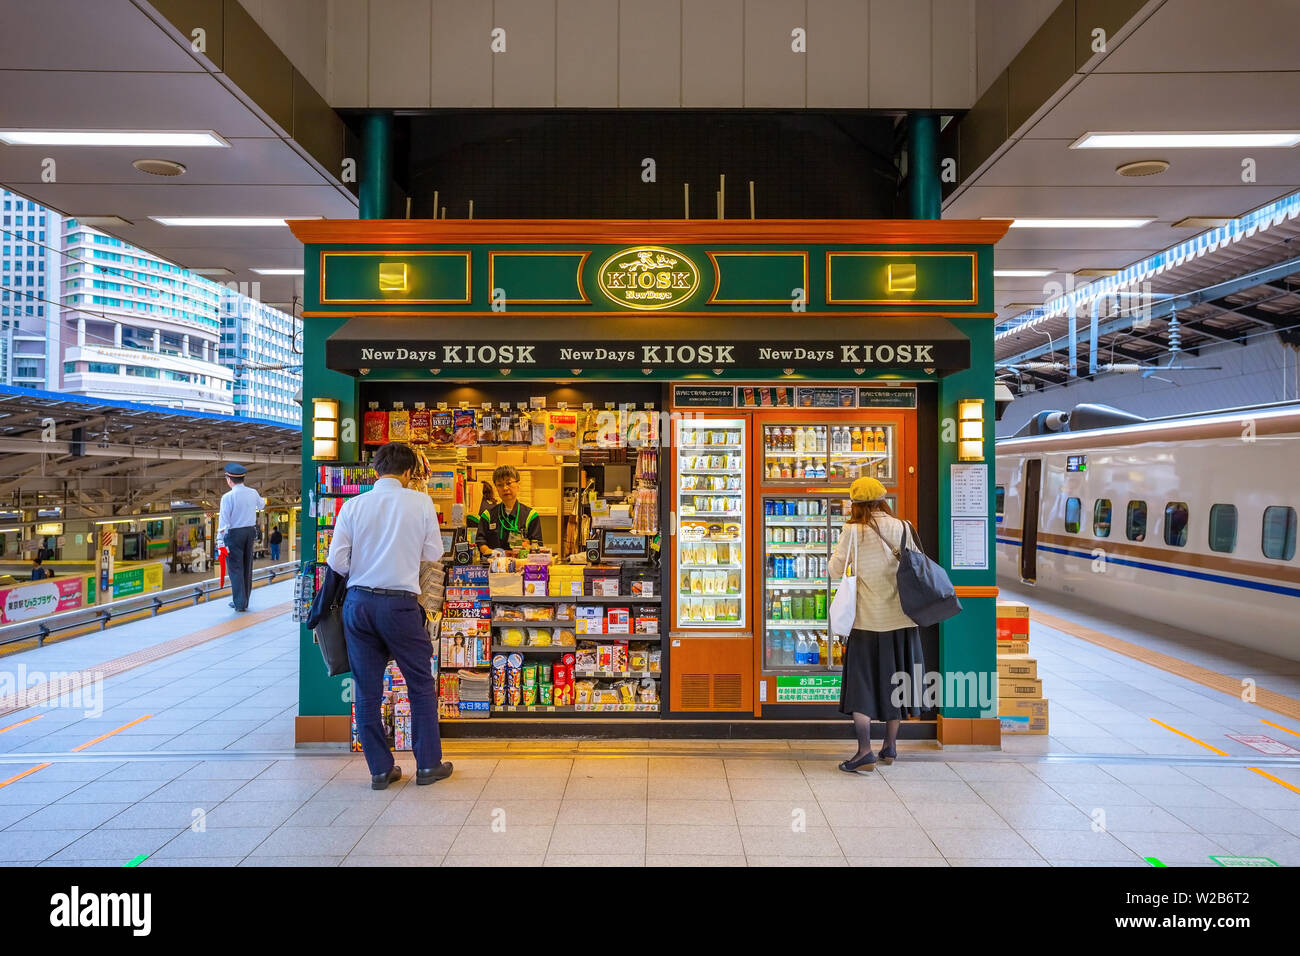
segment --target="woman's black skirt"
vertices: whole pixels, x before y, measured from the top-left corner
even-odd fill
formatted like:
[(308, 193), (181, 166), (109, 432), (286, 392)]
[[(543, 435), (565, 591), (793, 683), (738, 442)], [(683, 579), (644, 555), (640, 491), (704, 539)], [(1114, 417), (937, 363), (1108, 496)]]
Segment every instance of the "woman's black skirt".
[(924, 673), (924, 663), (918, 627), (908, 627), (885, 632), (852, 629), (844, 651), (840, 709), (845, 714), (862, 713), (876, 720), (892, 720), (918, 716), (921, 710)]

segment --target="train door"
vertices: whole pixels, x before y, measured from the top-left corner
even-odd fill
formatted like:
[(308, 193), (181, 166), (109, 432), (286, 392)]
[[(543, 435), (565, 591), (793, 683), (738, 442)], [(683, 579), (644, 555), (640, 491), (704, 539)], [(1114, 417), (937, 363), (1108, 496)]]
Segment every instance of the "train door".
[(1021, 562), (1021, 578), (1028, 582), (1036, 582), (1036, 559), (1039, 504), (1041, 477), (1041, 459), (1026, 459), (1025, 480), (1025, 488), (1023, 502)]

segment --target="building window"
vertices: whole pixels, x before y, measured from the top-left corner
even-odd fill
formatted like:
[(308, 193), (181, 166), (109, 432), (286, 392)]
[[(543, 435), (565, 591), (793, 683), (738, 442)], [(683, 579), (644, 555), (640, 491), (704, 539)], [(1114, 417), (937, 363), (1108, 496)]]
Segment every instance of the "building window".
[(1187, 531), (1189, 512), (1187, 502), (1169, 502), (1165, 507), (1164, 540), (1167, 545), (1178, 547), (1185, 547), (1187, 540)]
[(1144, 541), (1147, 521), (1147, 505), (1145, 501), (1130, 501), (1127, 506), (1126, 536), (1130, 541)]
[(1296, 550), (1297, 512), (1294, 508), (1287, 506), (1270, 506), (1264, 510), (1262, 537), (1262, 551), (1267, 558), (1290, 561), (1294, 558)]
[(117, 364), (99, 363), (93, 362), (89, 364), (89, 371), (93, 373), (118, 375), (121, 367)]
[(1075, 534), (1079, 533), (1081, 525), (1081, 501), (1079, 498), (1069, 497), (1066, 502), (1064, 527), (1067, 533)]
[(1229, 504), (1215, 504), (1210, 508), (1209, 523), (1209, 547), (1214, 551), (1224, 553), (1230, 553), (1234, 552), (1237, 533), (1237, 525), (1238, 519), (1236, 506)]
[(65, 362), (63, 365), (63, 370), (65, 374), (75, 374), (77, 370), (75, 362)]
[(126, 374), (130, 376), (153, 378), (159, 378), (159, 370), (154, 368), (131, 366), (126, 366)]

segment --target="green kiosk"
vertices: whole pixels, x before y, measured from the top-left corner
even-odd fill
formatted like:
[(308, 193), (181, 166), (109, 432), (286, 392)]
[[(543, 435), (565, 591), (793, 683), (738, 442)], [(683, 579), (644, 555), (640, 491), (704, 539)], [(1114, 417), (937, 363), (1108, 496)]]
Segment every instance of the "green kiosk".
[[(425, 452), (433, 473), (428, 486), (449, 538), (470, 535), (492, 470), (509, 463), (520, 473), (519, 497), (539, 513), (551, 583), (493, 593), (481, 633), (454, 631), (449, 607), (434, 642), (442, 679), (444, 735), (851, 736), (851, 723), (838, 713), (841, 648), (825, 617), (834, 586), (824, 565), (847, 513), (847, 486), (861, 474), (880, 479), (896, 512), (917, 525), (928, 553), (948, 569), (965, 610), (922, 634), (926, 668), (918, 718), (904, 722), (903, 737), (936, 738), (944, 745), (998, 745), (993, 473), (993, 249), (1008, 221), (878, 220), (560, 220), (378, 220), (290, 222), (305, 247), (303, 555), (323, 560), (338, 498), (364, 489), (369, 456), (382, 441), (407, 440)], [(311, 633), (302, 629), (298, 743), (343, 742), (350, 736), (350, 696), (343, 678), (327, 678)], [(540, 699), (457, 700), (454, 677), (514, 654), (556, 677)]]

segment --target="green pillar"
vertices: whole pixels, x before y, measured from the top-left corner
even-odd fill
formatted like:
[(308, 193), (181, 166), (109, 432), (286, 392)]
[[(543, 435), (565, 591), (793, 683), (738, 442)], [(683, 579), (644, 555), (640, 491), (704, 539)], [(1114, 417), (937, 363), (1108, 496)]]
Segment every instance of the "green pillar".
[(362, 124), (360, 178), (360, 219), (388, 219), (390, 202), (390, 184), (392, 176), (393, 130), (392, 114), (387, 112), (374, 112), (364, 115)]
[(941, 197), (938, 152), (938, 117), (932, 114), (909, 113), (906, 120), (907, 130), (908, 176), (907, 180), (908, 216), (913, 219), (941, 219)]

